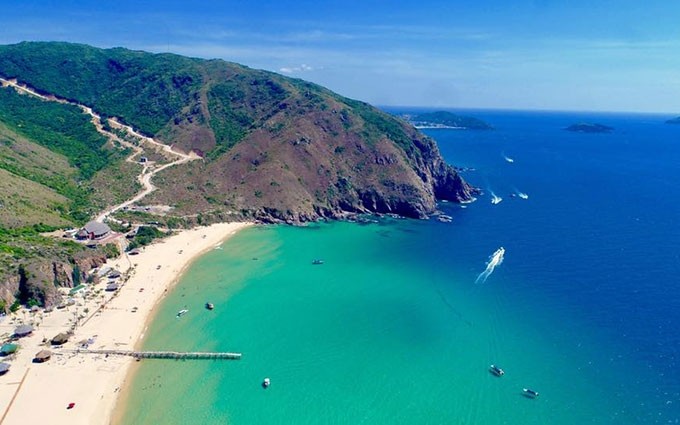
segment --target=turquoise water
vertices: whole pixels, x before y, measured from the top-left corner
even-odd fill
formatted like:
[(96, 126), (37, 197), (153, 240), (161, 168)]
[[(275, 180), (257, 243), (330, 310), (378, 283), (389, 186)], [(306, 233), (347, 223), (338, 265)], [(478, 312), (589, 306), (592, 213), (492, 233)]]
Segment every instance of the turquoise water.
[[(577, 118), (556, 114), (487, 113), (484, 117), (499, 128), (493, 132), (431, 131), (449, 162), (476, 168), (465, 178), (505, 199), (493, 206), (487, 194), (466, 208), (444, 203), (441, 209), (454, 217), (454, 223), (386, 219), (374, 224), (332, 223), (299, 228), (276, 226), (247, 229), (198, 260), (161, 307), (144, 348), (243, 352), (241, 361), (143, 361), (130, 394), (124, 424), (230, 423), (235, 424), (581, 424), (676, 423), (680, 417), (680, 385), (674, 370), (679, 349), (677, 273), (680, 263), (673, 248), (680, 235), (676, 224), (680, 191), (675, 186), (680, 150), (674, 130), (646, 116), (603, 116), (596, 121), (617, 128), (613, 135), (574, 135), (561, 129)], [(502, 245), (506, 250), (505, 260), (482, 285), (474, 283), (490, 255)], [(504, 368), (506, 375), (497, 379), (487, 371), (492, 362)], [(524, 386), (541, 392), (534, 400), (521, 396)], [(514, 190), (528, 193), (528, 201), (508, 196)], [(273, 384), (265, 391), (259, 384), (268, 376)], [(174, 314), (184, 307), (190, 312), (178, 320)], [(202, 308), (208, 300), (217, 306), (212, 312)], [(314, 258), (324, 258), (324, 265), (311, 265)], [(511, 164), (503, 159), (503, 154), (516, 160)]]

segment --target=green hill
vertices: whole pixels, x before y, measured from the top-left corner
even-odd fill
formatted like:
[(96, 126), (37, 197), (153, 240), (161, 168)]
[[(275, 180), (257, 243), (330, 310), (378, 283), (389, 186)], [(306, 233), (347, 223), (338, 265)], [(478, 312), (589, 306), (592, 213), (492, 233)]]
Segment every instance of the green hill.
[(435, 209), (435, 197), (452, 200), (469, 200), (471, 189), (441, 157), (435, 143), (408, 124), (361, 102), (347, 99), (317, 85), (219, 60), (200, 60), (169, 54), (153, 54), (122, 49), (98, 49), (90, 46), (61, 43), (22, 43), (0, 47), (0, 75), (17, 79), (43, 92), (57, 95), (90, 106), (103, 115), (119, 117), (124, 122), (181, 150), (198, 152), (206, 160), (168, 169), (155, 180), (160, 189), (147, 202), (170, 204), (178, 215), (204, 214), (255, 217), (267, 221), (289, 220), (304, 221), (359, 212), (390, 212), (420, 218)]

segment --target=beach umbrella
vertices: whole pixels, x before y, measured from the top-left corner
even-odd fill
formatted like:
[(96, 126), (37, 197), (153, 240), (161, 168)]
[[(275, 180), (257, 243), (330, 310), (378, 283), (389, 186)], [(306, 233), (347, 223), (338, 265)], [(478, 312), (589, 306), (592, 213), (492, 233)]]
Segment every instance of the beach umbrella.
[(15, 336), (20, 337), (26, 336), (32, 333), (33, 331), (33, 326), (26, 324), (22, 324), (17, 327), (14, 332)]
[(34, 362), (39, 363), (45, 362), (51, 358), (52, 352), (48, 350), (41, 350), (36, 354), (34, 358)]
[(68, 341), (69, 337), (70, 336), (66, 333), (60, 333), (54, 337), (51, 341), (52, 346), (53, 345), (62, 345)]

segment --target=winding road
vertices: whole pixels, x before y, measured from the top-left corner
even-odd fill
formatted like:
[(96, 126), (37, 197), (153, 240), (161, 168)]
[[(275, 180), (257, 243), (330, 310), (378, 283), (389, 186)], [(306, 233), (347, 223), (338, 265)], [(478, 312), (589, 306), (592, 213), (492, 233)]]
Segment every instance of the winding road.
[[(193, 152), (187, 154), (173, 150), (170, 146), (154, 139), (143, 135), (128, 125), (123, 124), (114, 118), (110, 118), (109, 123), (112, 128), (120, 129), (142, 142), (161, 147), (164, 152), (177, 158), (176, 160), (156, 168), (146, 163), (137, 178), (138, 182), (143, 186), (143, 190), (131, 198), (117, 205), (108, 208), (95, 217), (95, 221), (104, 222), (111, 214), (137, 202), (157, 189), (150, 181), (154, 175), (170, 167), (202, 158)], [(92, 117), (92, 122), (98, 132), (122, 145), (134, 150), (133, 154), (125, 159), (129, 162), (137, 162), (133, 159), (143, 152), (143, 148), (122, 139), (115, 134), (104, 129), (102, 124), (101, 117), (90, 107), (73, 102), (51, 95), (43, 95), (13, 79), (5, 79), (0, 77), (0, 84), (4, 87), (11, 87), (18, 91), (22, 92), (46, 101), (50, 101), (77, 106), (85, 113)]]

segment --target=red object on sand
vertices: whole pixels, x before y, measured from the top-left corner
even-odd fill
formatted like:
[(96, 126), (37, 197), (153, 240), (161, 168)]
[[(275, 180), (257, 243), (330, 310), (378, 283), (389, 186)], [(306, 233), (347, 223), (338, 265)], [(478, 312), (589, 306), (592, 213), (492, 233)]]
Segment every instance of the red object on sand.
[(76, 405), (74, 404), (76, 403), (72, 402), (68, 404), (67, 409), (71, 409)]

